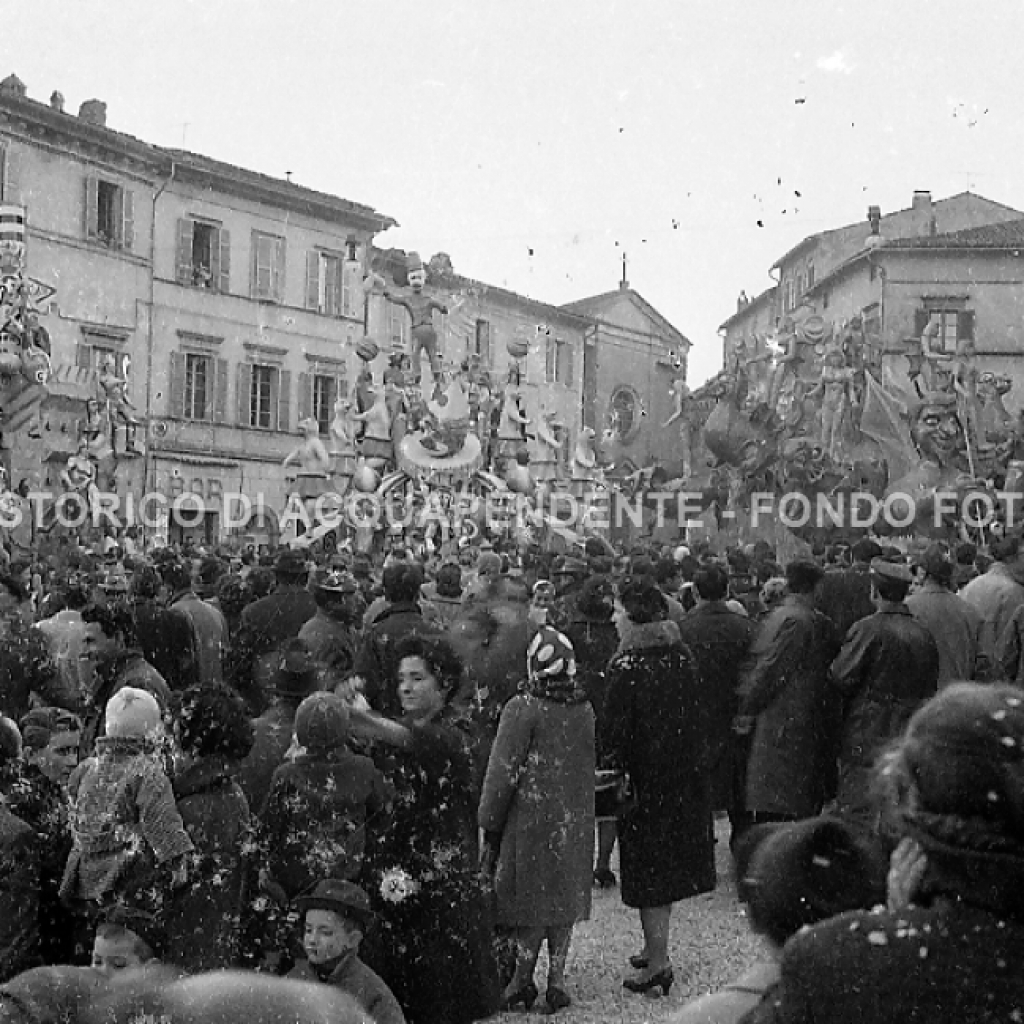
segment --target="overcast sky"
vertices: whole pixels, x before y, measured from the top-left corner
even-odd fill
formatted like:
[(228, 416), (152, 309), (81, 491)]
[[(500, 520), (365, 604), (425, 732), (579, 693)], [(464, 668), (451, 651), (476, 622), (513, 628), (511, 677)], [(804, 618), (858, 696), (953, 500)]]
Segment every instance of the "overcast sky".
[(372, 205), (401, 223), (377, 240), (430, 254), (447, 251), (457, 272), (558, 304), (616, 287), (626, 251), (630, 283), (692, 340), (691, 383), (700, 383), (721, 366), (718, 324), (733, 311), (740, 288), (752, 296), (770, 284), (766, 269), (805, 234), (863, 219), (871, 202), (888, 212), (908, 205), (913, 189), (929, 189), (937, 199), (969, 188), (1024, 211), (1024, 96), (1019, 48), (1024, 35), (1024, 4), (1017, 0), (860, 1), (843, 4), (800, 0), (528, 0), (445, 2), (317, 0), (31, 0), (4, 21), (2, 75), (14, 70), (39, 101), (60, 88), (72, 113), (91, 96), (108, 102), (108, 125), (158, 144), (185, 148)]

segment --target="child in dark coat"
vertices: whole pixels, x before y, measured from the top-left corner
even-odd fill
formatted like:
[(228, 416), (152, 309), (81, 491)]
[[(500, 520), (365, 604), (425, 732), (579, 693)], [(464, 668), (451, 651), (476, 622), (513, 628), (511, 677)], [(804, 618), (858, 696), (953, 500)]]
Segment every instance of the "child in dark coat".
[(295, 714), (295, 735), (302, 752), (275, 770), (268, 796), (260, 815), (260, 834), (264, 871), (264, 890), (289, 903), (323, 877), (354, 880), (361, 872), (366, 844), (367, 825), (386, 810), (389, 795), (383, 777), (369, 758), (353, 753), (345, 746), (349, 733), (349, 706), (335, 694), (318, 692), (305, 699)]
[(376, 1024), (405, 1024), (405, 1018), (395, 997), (382, 979), (359, 959), (359, 947), (364, 933), (372, 919), (368, 896), (359, 886), (343, 880), (328, 879), (317, 884), (312, 893), (299, 898), (297, 903), (305, 918), (302, 944), (308, 959), (298, 963), (288, 976), (297, 980), (319, 981), (336, 987), (354, 997)]

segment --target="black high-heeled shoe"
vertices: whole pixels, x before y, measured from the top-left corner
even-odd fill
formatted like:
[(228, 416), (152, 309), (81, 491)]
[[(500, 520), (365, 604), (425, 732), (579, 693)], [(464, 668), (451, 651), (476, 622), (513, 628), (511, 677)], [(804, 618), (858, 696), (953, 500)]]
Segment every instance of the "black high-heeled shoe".
[(549, 1013), (553, 1014), (572, 1005), (572, 1000), (565, 990), (556, 986), (549, 985), (545, 994), (545, 1000)]
[(657, 989), (661, 989), (661, 995), (667, 996), (674, 981), (673, 968), (667, 968), (653, 974), (646, 979), (634, 979), (628, 978), (623, 981), (623, 987), (629, 991), (640, 994), (645, 994)]
[(617, 885), (617, 877), (610, 869), (604, 868), (594, 869), (593, 875), (594, 883), (602, 889), (609, 888), (615, 888)]
[(629, 965), (636, 970), (645, 970), (649, 965), (649, 958), (644, 954), (637, 954), (629, 957)]
[(529, 1011), (538, 997), (539, 993), (535, 983), (531, 981), (522, 987), (502, 998), (499, 1007), (500, 1011), (507, 1011), (522, 1007), (524, 1011)]

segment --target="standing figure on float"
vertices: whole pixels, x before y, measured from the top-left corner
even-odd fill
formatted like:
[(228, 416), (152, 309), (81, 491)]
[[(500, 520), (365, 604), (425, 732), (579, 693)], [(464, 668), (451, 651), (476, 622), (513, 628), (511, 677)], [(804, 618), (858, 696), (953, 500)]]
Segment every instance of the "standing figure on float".
[(674, 423), (679, 422), (678, 428), (682, 461), (682, 477), (687, 480), (692, 474), (692, 455), (691, 392), (681, 375), (673, 384), (671, 390), (673, 397), (674, 406), (672, 414), (662, 425), (665, 430)]
[(360, 445), (360, 453), (371, 468), (378, 470), (393, 461), (394, 453), (392, 438), (392, 419), (388, 408), (384, 386), (374, 383), (371, 378), (366, 384), (366, 394), (371, 404), (365, 412), (360, 413), (354, 412), (350, 414), (352, 419), (363, 423), (364, 430)]
[(448, 312), (447, 306), (422, 292), (426, 282), (426, 272), (418, 253), (410, 252), (407, 258), (407, 276), (411, 291), (398, 293), (385, 289), (384, 294), (387, 299), (407, 310), (411, 318), (411, 337), (410, 356), (411, 368), (414, 380), (419, 381), (421, 370), (421, 351), (426, 351), (434, 377), (439, 380), (441, 368), (437, 334), (433, 324), (433, 314), (435, 310), (444, 315)]

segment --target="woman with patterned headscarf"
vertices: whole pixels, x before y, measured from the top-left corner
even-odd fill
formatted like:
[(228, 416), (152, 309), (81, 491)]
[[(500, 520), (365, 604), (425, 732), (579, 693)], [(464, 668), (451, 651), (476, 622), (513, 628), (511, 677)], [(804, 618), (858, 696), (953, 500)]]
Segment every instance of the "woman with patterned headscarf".
[(545, 1000), (550, 1013), (571, 1005), (564, 986), (564, 970), (575, 922), (589, 917), (594, 825), (595, 724), (593, 710), (577, 678), (573, 648), (567, 637), (545, 624), (537, 630), (527, 650), (527, 680), (502, 711), (496, 740), (490, 755), (478, 819), (486, 837), (485, 865), (494, 871), (498, 923), (514, 931), (517, 948), (515, 974), (503, 993), (502, 1009), (530, 1008), (539, 994), (532, 978), (542, 943), (547, 939), (549, 963)]

